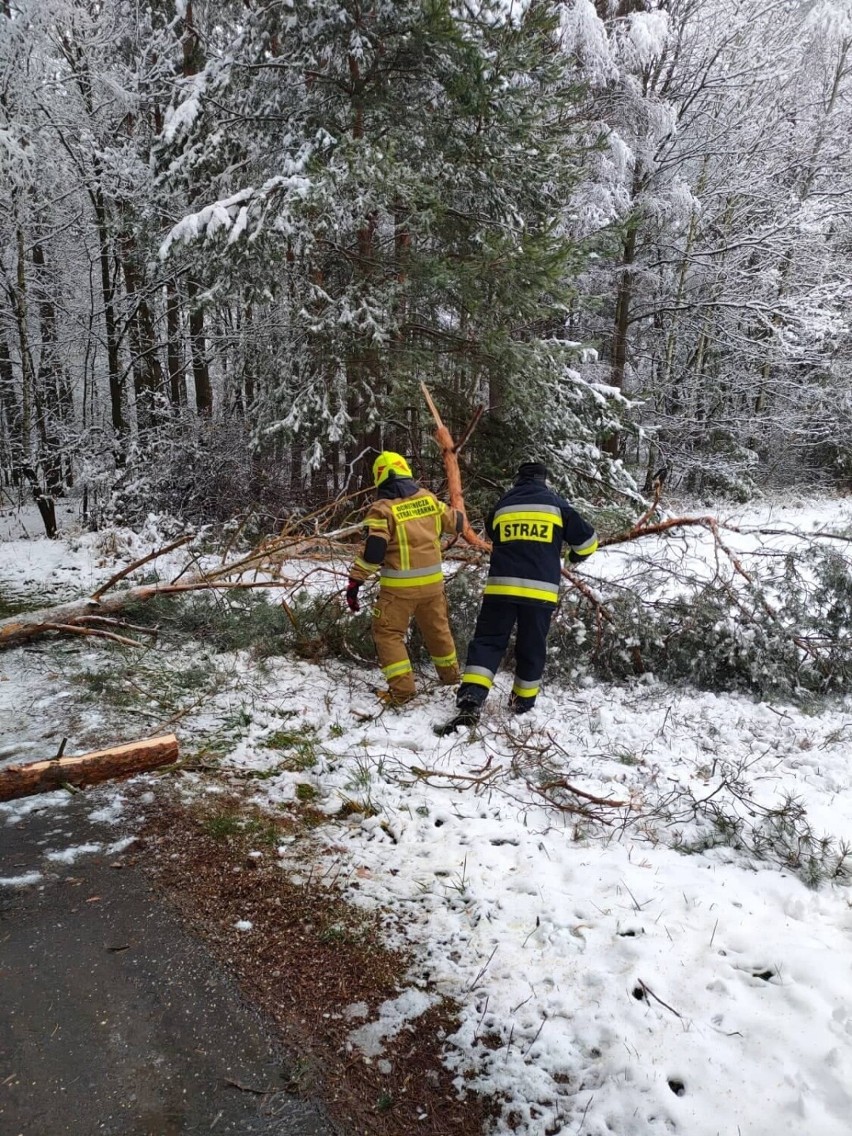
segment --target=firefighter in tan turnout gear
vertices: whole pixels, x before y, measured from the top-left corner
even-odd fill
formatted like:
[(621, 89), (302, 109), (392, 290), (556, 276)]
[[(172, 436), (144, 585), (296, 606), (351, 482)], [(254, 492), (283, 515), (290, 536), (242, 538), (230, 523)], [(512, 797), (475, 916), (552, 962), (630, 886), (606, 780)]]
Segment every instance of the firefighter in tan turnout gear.
[(399, 454), (386, 450), (374, 461), (373, 476), (378, 496), (364, 517), (367, 537), (363, 552), (350, 567), (346, 599), (351, 612), (360, 610), (358, 595), (361, 584), (380, 571), (380, 590), (373, 616), (372, 630), (379, 662), (390, 690), (379, 694), (383, 700), (393, 704), (405, 704), (415, 693), (414, 673), (404, 641), (412, 618), (416, 621), (442, 684), (453, 685), (459, 682), (459, 669), (455, 646), (449, 624), (442, 568), (441, 535), (461, 533), (466, 521), (463, 513), (446, 505), (414, 481), (407, 461)]

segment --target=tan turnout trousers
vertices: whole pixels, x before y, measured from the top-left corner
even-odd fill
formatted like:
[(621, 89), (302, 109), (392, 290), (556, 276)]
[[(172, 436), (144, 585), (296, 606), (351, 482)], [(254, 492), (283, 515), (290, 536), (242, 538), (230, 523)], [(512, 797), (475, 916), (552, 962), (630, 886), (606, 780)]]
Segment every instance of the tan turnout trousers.
[(410, 659), (405, 644), (405, 637), (412, 618), (417, 623), (442, 685), (452, 685), (458, 683), (460, 675), (455, 646), (448, 619), (448, 607), (443, 584), (437, 589), (431, 586), (424, 589), (404, 589), (405, 594), (400, 594), (400, 589), (380, 588), (377, 604), (373, 612), (372, 630), (380, 665), (394, 700), (405, 701), (415, 694), (415, 682)]

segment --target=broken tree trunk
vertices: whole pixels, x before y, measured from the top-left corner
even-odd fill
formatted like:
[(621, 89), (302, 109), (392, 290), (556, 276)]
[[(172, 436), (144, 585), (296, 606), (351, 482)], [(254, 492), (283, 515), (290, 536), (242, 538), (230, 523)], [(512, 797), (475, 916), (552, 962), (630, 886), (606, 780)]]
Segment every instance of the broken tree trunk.
[[(117, 620), (111, 621), (108, 617), (137, 602), (143, 602), (156, 596), (203, 590), (233, 590), (280, 586), (282, 581), (233, 582), (211, 579), (182, 583), (141, 585), (106, 596), (88, 597), (43, 609), (22, 613), (0, 621), (0, 649), (19, 645), (48, 632), (56, 632), (104, 638), (129, 646), (139, 647), (139, 642), (119, 633), (120, 629), (129, 627)], [(152, 634), (155, 629), (132, 627), (134, 631)], [(109, 630), (111, 622), (117, 630)]]
[[(447, 477), (449, 501), (452, 507), (461, 511), (466, 515), (457, 453), (458, 449), (449, 431), (443, 422), (425, 383), (421, 383), (421, 388), (427, 404), (436, 424), (435, 438), (442, 451), (443, 459)], [(469, 545), (484, 551), (490, 551), (491, 547), (490, 542), (479, 537), (474, 531), (466, 519), (462, 535)]]
[[(90, 596), (13, 616), (0, 620), (0, 649), (18, 646), (47, 633), (74, 634), (108, 639), (126, 646), (139, 647), (141, 642), (121, 634), (122, 629), (156, 636), (156, 629), (134, 626), (113, 617), (131, 605), (147, 601), (155, 597), (192, 591), (292, 587), (300, 582), (280, 577), (281, 562), (289, 555), (300, 556), (313, 546), (330, 544), (333, 539), (358, 530), (360, 525), (332, 533), (310, 536), (297, 532), (285, 533), (273, 540), (265, 541), (249, 554), (215, 569), (204, 571), (192, 560), (170, 581), (136, 586), (106, 595), (116, 584), (149, 562), (188, 542), (193, 537), (185, 536), (121, 569)], [(271, 578), (250, 581), (242, 579), (245, 574), (269, 572)], [(192, 574), (183, 579), (191, 568)]]
[(178, 756), (178, 743), (176, 737), (172, 734), (71, 757), (63, 757), (31, 763), (0, 767), (0, 801), (5, 801), (52, 790), (68, 785), (80, 786), (147, 771), (176, 761)]
[[(87, 623), (97, 618), (103, 619), (122, 609), (135, 600), (145, 600), (157, 592), (157, 587), (149, 585), (131, 589), (98, 599), (89, 597), (64, 603), (47, 608), (18, 614), (0, 621), (0, 648), (19, 645), (50, 631), (59, 630), (81, 634), (91, 633), (95, 628), (87, 628)], [(116, 638), (118, 636), (102, 634), (102, 637)]]

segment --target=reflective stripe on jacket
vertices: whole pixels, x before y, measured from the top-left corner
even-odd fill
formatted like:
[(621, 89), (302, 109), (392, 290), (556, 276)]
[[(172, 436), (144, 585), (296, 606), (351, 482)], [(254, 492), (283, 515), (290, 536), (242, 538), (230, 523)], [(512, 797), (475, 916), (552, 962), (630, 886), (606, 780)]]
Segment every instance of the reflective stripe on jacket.
[(517, 482), (499, 501), (486, 522), (486, 530), (493, 543), (485, 595), (529, 602), (555, 604), (558, 599), (562, 565), (562, 544), (568, 544), (573, 559), (586, 558), (596, 550), (598, 543), (594, 529), (572, 506), (542, 481), (530, 479)]
[[(375, 561), (358, 555), (350, 568), (350, 577), (363, 581), (380, 571), (380, 585), (395, 591), (416, 589), (420, 595), (428, 588), (441, 589), (443, 585), (442, 560), (440, 538), (442, 534), (454, 534), (460, 531), (464, 522), (463, 514), (440, 501), (435, 495), (411, 482), (414, 491), (408, 496), (392, 498), (379, 497), (370, 507), (363, 521), (368, 533), (367, 548), (379, 550)], [(382, 541), (386, 541), (386, 547), (382, 550)]]

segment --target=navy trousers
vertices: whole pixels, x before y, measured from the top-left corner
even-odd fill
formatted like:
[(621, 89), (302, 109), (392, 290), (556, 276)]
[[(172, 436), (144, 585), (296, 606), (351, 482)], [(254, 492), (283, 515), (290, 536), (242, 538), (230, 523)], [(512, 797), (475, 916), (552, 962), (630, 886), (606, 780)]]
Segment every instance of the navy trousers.
[(518, 710), (531, 708), (539, 691), (546, 658), (546, 639), (555, 605), (515, 601), (499, 597), (486, 596), (482, 603), (473, 637), (468, 648), (466, 663), (457, 695), (457, 704), (467, 702), (480, 706), (484, 703), (506, 650), (513, 630), (517, 624), (515, 651), (516, 664), (512, 695), (513, 706)]

